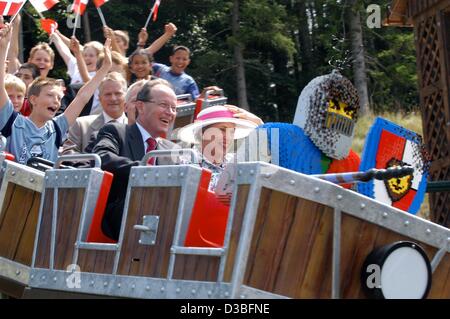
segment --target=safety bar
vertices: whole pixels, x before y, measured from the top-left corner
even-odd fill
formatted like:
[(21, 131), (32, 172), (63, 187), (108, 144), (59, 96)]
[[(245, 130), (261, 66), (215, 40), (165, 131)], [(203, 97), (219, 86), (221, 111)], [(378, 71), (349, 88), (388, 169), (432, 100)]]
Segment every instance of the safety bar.
[(141, 161), (141, 166), (146, 166), (150, 158), (155, 157), (155, 158), (160, 157), (174, 156), (179, 157), (184, 156), (190, 154), (192, 163), (198, 163), (198, 156), (196, 152), (191, 149), (174, 149), (170, 150), (159, 150), (151, 151), (145, 154)]
[[(51, 169), (54, 167), (55, 163), (51, 161), (38, 157), (31, 157), (27, 162), (27, 166), (29, 166), (38, 170), (43, 171), (45, 172), (46, 170)], [(73, 167), (64, 165), (60, 165), (60, 168), (65, 169), (76, 169)]]
[(92, 154), (84, 154), (64, 155), (59, 157), (55, 163), (54, 166), (55, 169), (60, 168), (62, 162), (67, 162), (65, 161), (71, 162), (92, 161), (92, 159), (95, 163), (94, 167), (96, 168), (100, 168), (101, 166), (101, 159), (98, 154)]

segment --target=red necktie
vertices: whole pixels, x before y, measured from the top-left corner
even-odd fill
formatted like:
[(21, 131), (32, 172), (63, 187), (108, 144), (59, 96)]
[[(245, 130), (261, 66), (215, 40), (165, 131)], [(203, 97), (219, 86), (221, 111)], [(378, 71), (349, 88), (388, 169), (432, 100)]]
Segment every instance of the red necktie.
[[(157, 143), (157, 141), (153, 138), (151, 137), (146, 140), (148, 147), (147, 145), (146, 153), (147, 153), (156, 149)], [(155, 165), (155, 159), (156, 158), (152, 157), (148, 160), (148, 164), (153, 165)]]

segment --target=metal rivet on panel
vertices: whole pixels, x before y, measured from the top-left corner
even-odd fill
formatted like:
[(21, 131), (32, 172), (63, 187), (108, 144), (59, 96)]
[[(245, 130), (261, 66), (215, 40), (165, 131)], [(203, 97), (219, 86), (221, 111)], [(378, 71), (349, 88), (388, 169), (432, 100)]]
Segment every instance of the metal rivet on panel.
[(45, 275), (40, 278), (44, 281), (45, 279), (46, 281), (46, 276)]
[(191, 293), (195, 295), (196, 294), (196, 290), (194, 289), (192, 289)]
[(135, 178), (135, 174), (133, 173), (131, 176), (132, 180), (133, 179)]
[(265, 178), (270, 178), (271, 176), (271, 174), (269, 173), (267, 173), (265, 174), (264, 175)]
[(341, 195), (337, 195), (337, 199), (340, 200), (342, 200), (343, 196)]
[(67, 180), (68, 178), (67, 174), (66, 176), (65, 174), (64, 179)]
[(228, 291), (227, 293), (226, 291), (224, 294), (225, 297), (228, 297), (229, 295)]
[(136, 284), (134, 284), (130, 287), (134, 290), (136, 286), (134, 285)]
[(295, 180), (290, 180), (290, 185), (295, 185)]
[(176, 293), (180, 293), (181, 291), (181, 289), (180, 288), (176, 288)]
[(245, 299), (246, 297), (246, 296), (242, 294), (243, 295), (240, 295), (241, 300), (242, 299)]
[(84, 175), (84, 179), (88, 179), (88, 175)]
[(239, 170), (238, 173), (238, 175), (242, 175), (242, 170)]
[(150, 290), (150, 286), (147, 285), (145, 289), (147, 290), (145, 291), (149, 291)]
[(254, 175), (255, 171), (254, 173), (254, 170), (250, 170), (250, 175)]
[(404, 224), (405, 227), (409, 226), (410, 222), (409, 221), (405, 221)]
[(159, 177), (159, 173), (155, 173), (155, 177), (158, 178)]
[(78, 179), (78, 175), (75, 175), (74, 178), (76, 181)]
[(105, 288), (108, 284), (108, 282), (105, 281), (104, 284)]
[(211, 296), (212, 295), (212, 291), (210, 289), (208, 292), (208, 296)]
[(161, 293), (165, 291), (165, 287), (161, 287), (160, 292), (161, 290)]
[(145, 178), (147, 178), (147, 174), (146, 173), (142, 176)]
[(182, 171), (180, 174), (180, 177), (184, 177), (184, 173)]
[(429, 229), (426, 230), (427, 235), (431, 234), (431, 230)]
[(90, 284), (90, 286), (94, 286), (94, 281), (91, 281)]
[(318, 193), (320, 190), (320, 188), (319, 187), (315, 187), (314, 190), (314, 192)]
[(54, 277), (53, 280), (55, 283), (57, 281), (57, 277)]
[(20, 273), (20, 270), (16, 270), (16, 274), (17, 276), (20, 275), (21, 271)]
[(388, 217), (388, 213), (384, 212), (382, 216), (384, 217), (382, 218), (387, 218)]
[(35, 181), (34, 178), (31, 178), (28, 180), (32, 183)]
[(168, 178), (171, 178), (172, 175), (173, 174), (169, 172), (168, 174)]
[(11, 173), (12, 176), (15, 176), (16, 174), (15, 170), (14, 172), (13, 170)]
[(121, 287), (121, 283), (118, 283), (117, 286), (120, 290)]
[(360, 206), (361, 209), (365, 209), (366, 206), (363, 202)]

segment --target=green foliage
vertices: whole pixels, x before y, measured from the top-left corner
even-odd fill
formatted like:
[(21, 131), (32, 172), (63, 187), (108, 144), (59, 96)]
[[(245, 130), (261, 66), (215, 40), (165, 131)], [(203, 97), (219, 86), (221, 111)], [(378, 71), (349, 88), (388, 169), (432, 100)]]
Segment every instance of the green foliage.
[[(236, 68), (233, 58), (233, 44), (240, 43), (244, 49), (245, 68), (249, 103), (252, 110), (267, 121), (292, 121), (298, 97), (303, 87), (314, 77), (331, 72), (334, 67), (342, 67), (342, 73), (352, 80), (348, 18), (346, 20), (347, 0), (240, 0), (240, 31), (238, 36), (232, 36), (231, 19), (234, 0), (163, 0), (160, 6), (157, 22), (151, 21), (148, 28), (151, 42), (162, 34), (166, 23), (173, 22), (179, 28), (176, 36), (163, 48), (155, 54), (155, 61), (167, 64), (171, 46), (180, 44), (188, 46), (192, 52), (192, 61), (187, 72), (195, 78), (200, 87), (215, 85), (223, 87), (231, 103), (236, 103)], [(393, 110), (412, 110), (417, 107), (418, 99), (413, 33), (411, 29), (387, 28), (371, 30), (364, 28), (364, 37), (371, 103), (374, 111)], [(154, 1), (144, 0), (131, 1), (125, 0), (114, 0), (105, 4), (102, 9), (108, 25), (113, 28), (130, 31), (130, 53), (135, 49), (139, 30), (143, 27)], [(23, 20), (25, 59), (31, 47), (39, 41), (47, 41), (47, 37), (36, 25), (37, 14), (27, 5)], [(73, 33), (67, 25), (67, 7), (73, 0), (62, 0), (58, 5), (43, 14), (58, 21), (62, 33), (69, 36)], [(96, 9), (90, 0), (87, 11), (92, 40), (104, 41), (101, 22)], [(363, 23), (367, 16), (364, 9), (368, 4), (375, 2), (381, 5), (385, 14), (389, 0), (372, 1), (357, 1)], [(56, 77), (66, 77), (64, 64), (58, 57), (52, 75)], [(77, 36), (83, 44), (86, 40), (83, 30), (77, 30)]]

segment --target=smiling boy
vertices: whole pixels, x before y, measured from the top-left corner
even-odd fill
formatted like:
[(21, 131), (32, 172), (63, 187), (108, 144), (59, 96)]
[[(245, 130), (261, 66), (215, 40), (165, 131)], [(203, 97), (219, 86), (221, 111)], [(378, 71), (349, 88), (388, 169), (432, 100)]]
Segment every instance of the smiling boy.
[(170, 56), (170, 61), (171, 65), (170, 67), (166, 65), (157, 63), (153, 63), (153, 74), (157, 77), (164, 79), (171, 83), (174, 87), (176, 95), (187, 94), (191, 94), (192, 98), (195, 99), (199, 96), (199, 90), (197, 85), (195, 81), (192, 77), (185, 73), (185, 70), (190, 63), (190, 51), (187, 47), (183, 46), (176, 46), (173, 50)]
[[(55, 117), (56, 112), (60, 108), (63, 92), (56, 80), (48, 78), (40, 78), (33, 81), (28, 90), (28, 97), (32, 110), (28, 118), (21, 115), (15, 111), (5, 89), (5, 76), (4, 69), (0, 70), (0, 131), (7, 139), (7, 150), (15, 156), (17, 162), (24, 164), (32, 157), (41, 157), (48, 160), (56, 161), (58, 156), (58, 149), (62, 143), (69, 128), (74, 122), (111, 66), (110, 40), (106, 39), (104, 52), (105, 56), (103, 65), (93, 78), (81, 88), (78, 94), (62, 115)], [(5, 62), (8, 44), (11, 40), (11, 26), (7, 23), (4, 28), (0, 30), (0, 64)]]

